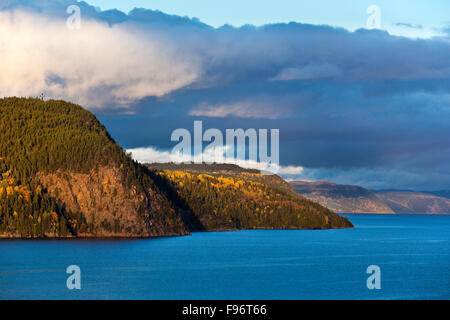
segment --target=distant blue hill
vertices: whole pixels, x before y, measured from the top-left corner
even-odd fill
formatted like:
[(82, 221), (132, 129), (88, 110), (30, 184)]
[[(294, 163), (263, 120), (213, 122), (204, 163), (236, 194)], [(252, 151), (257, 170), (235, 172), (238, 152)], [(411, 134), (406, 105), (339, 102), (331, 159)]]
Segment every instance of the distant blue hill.
[(289, 183), (298, 193), (327, 207), (338, 212), (345, 213), (395, 213), (404, 214), (408, 213), (437, 214), (450, 214), (450, 191), (446, 190), (436, 191), (418, 191), (393, 189), (373, 190), (369, 190), (359, 186), (345, 185), (340, 185), (325, 181), (314, 182), (298, 181), (293, 181)]

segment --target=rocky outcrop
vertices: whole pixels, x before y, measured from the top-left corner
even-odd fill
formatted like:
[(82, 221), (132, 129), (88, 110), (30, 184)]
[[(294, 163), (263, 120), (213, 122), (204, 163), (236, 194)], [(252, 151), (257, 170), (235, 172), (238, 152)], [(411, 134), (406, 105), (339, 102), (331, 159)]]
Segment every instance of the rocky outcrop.
[(65, 208), (73, 212), (81, 212), (92, 229), (85, 234), (78, 234), (78, 236), (115, 237), (148, 237), (190, 234), (174, 210), (172, 220), (168, 217), (162, 217), (159, 213), (166, 205), (165, 200), (151, 189), (139, 193), (135, 187), (128, 188), (124, 175), (118, 167), (100, 167), (87, 174), (66, 172), (47, 173), (39, 172), (36, 177), (38, 181), (46, 188), (51, 195), (60, 201)]

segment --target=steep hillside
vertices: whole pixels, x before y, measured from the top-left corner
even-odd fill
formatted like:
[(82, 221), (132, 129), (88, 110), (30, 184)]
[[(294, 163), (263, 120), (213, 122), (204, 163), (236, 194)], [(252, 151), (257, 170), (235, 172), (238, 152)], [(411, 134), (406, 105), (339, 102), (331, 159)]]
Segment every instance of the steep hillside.
[(380, 191), (376, 193), (378, 197), (393, 209), (397, 213), (414, 213), (421, 214), (419, 213), (440, 214), (450, 214), (450, 199), (426, 193), (409, 191)]
[(287, 182), (278, 175), (270, 174), (261, 174), (260, 170), (254, 169), (248, 169), (232, 164), (193, 164), (157, 163), (152, 163), (150, 164), (146, 164), (147, 167), (154, 170), (165, 171), (163, 170), (188, 172), (194, 174), (206, 174), (217, 177), (227, 177), (247, 180), (266, 184), (272, 187), (283, 191), (291, 195), (297, 196), (298, 195), (288, 182)]
[(296, 192), (314, 201), (316, 201), (330, 209), (337, 212), (348, 213), (394, 213), (391, 207), (386, 204), (383, 200), (379, 199), (375, 193), (373, 192), (358, 186), (344, 185), (340, 185), (324, 181), (315, 182), (297, 181), (292, 181), (290, 184)]
[(15, 237), (128, 236), (141, 237), (188, 234), (179, 214), (170, 201), (157, 187), (146, 172), (146, 168), (134, 162), (110, 136), (106, 130), (93, 114), (76, 105), (62, 101), (16, 98), (0, 99), (0, 223), (0, 235), (4, 237)]
[(269, 228), (308, 228), (319, 229), (353, 227), (349, 221), (326, 208), (295, 193), (285, 181), (276, 175), (262, 175), (256, 170), (247, 170), (237, 166), (217, 164), (213, 165), (199, 164), (182, 165), (168, 164), (150, 164), (148, 165), (160, 179), (159, 184), (163, 190), (168, 190), (173, 193), (168, 197), (179, 200), (175, 201), (183, 210), (183, 220), (192, 230), (223, 230)]

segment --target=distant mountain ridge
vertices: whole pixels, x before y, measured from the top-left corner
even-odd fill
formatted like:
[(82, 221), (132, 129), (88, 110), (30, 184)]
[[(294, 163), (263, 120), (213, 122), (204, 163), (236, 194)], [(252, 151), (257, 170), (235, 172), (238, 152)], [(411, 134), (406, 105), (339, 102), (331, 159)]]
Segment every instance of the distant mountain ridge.
[(391, 192), (413, 192), (433, 195), (439, 197), (450, 199), (450, 190), (445, 190), (425, 191), (417, 191), (405, 189), (382, 189), (378, 190), (374, 190), (372, 191), (376, 193)]
[(314, 201), (318, 202), (334, 211), (344, 213), (395, 213), (386, 203), (379, 199), (375, 193), (362, 187), (349, 185), (339, 185), (334, 183), (323, 181), (314, 182), (298, 181), (292, 181), (290, 184), (296, 192)]
[(407, 213), (418, 214), (422, 213), (427, 214), (450, 214), (450, 200), (448, 196), (450, 192), (446, 191), (434, 191), (419, 192), (403, 190), (386, 190), (372, 191), (359, 186), (347, 185), (341, 185), (325, 181), (312, 182), (302, 181), (293, 181), (289, 183), (298, 193), (327, 207), (337, 212), (344, 213)]
[(418, 213), (441, 214), (450, 214), (450, 199), (433, 195), (435, 194), (421, 192), (407, 191), (380, 191), (375, 194), (382, 200), (393, 209), (395, 213)]

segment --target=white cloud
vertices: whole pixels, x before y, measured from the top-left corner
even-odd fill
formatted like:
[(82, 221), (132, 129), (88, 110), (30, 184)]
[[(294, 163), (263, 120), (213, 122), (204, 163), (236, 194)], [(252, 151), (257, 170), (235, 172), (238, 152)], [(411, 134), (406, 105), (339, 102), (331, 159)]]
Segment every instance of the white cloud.
[(213, 105), (203, 104), (189, 111), (189, 115), (196, 116), (204, 116), (209, 117), (224, 118), (229, 116), (233, 116), (242, 118), (263, 119), (277, 119), (282, 116), (282, 112), (281, 108), (276, 109), (269, 105), (260, 101), (244, 101), (228, 104)]
[(118, 105), (125, 106), (134, 101), (147, 96), (161, 96), (191, 83), (198, 78), (200, 68), (195, 58), (186, 53), (180, 56), (176, 44), (156, 32), (134, 29), (131, 25), (121, 24), (110, 26), (103, 22), (83, 19), (80, 30), (68, 30), (65, 19), (23, 12), (0, 12), (0, 68), (2, 75), (0, 79), (0, 96), (37, 96), (42, 93), (49, 97), (69, 100), (91, 108), (109, 107)]
[(133, 159), (141, 163), (163, 163), (172, 162), (171, 153), (168, 151), (161, 151), (151, 147), (146, 147), (148, 148), (140, 148), (128, 149), (127, 152), (131, 152), (132, 154)]
[(301, 67), (292, 67), (283, 69), (273, 80), (302, 80), (323, 78), (327, 78), (336, 77), (342, 75), (342, 71), (337, 67), (333, 65), (328, 63), (318, 64), (312, 63), (300, 68)]
[(304, 168), (300, 166), (288, 166), (282, 167), (282, 165), (278, 171), (278, 173), (283, 175), (284, 174), (294, 175), (295, 174), (300, 174), (303, 172)]
[(189, 162), (193, 161), (198, 162), (214, 159), (214, 162), (219, 163), (229, 163), (237, 165), (244, 168), (261, 170), (261, 172), (266, 174), (268, 173), (284, 175), (285, 174), (295, 175), (303, 173), (303, 167), (299, 166), (283, 166), (250, 160), (233, 158), (232, 160), (225, 157), (227, 147), (223, 147), (219, 150), (213, 149), (209, 149), (205, 152), (201, 154), (195, 155), (192, 158), (186, 159), (178, 157), (172, 155), (170, 151), (166, 151), (158, 150), (152, 147), (143, 148), (127, 149), (127, 152), (131, 152), (133, 159), (141, 163), (157, 163), (180, 162)]

